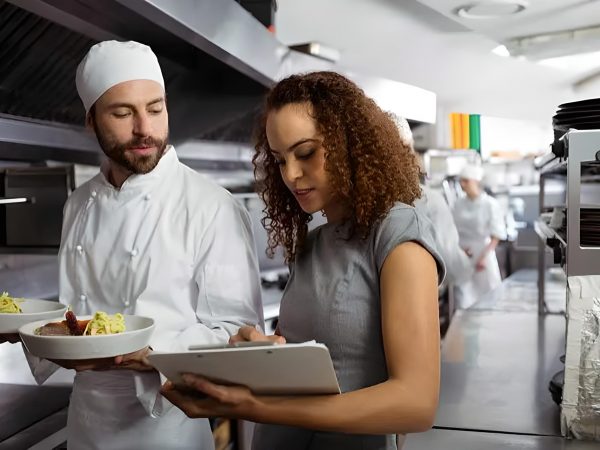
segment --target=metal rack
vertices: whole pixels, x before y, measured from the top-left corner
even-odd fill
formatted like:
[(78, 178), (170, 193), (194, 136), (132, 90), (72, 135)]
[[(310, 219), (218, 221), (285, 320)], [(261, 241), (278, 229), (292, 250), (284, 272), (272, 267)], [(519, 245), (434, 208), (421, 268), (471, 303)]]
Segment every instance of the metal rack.
[(544, 296), (545, 292), (546, 251), (549, 246), (554, 252), (554, 261), (562, 266), (567, 276), (575, 276), (596, 275), (600, 274), (600, 246), (582, 246), (581, 241), (581, 207), (590, 207), (582, 199), (582, 184), (590, 181), (597, 183), (600, 189), (600, 177), (593, 175), (586, 175), (586, 171), (591, 167), (597, 167), (600, 163), (600, 130), (572, 130), (560, 138), (565, 149), (566, 160), (561, 161), (540, 173), (540, 214), (547, 210), (544, 192), (546, 184), (549, 179), (559, 179), (564, 180), (566, 191), (565, 201), (566, 215), (566, 233), (562, 233), (550, 227), (547, 219), (542, 214), (535, 224), (535, 230), (539, 238), (538, 243), (538, 312), (541, 316), (546, 312)]

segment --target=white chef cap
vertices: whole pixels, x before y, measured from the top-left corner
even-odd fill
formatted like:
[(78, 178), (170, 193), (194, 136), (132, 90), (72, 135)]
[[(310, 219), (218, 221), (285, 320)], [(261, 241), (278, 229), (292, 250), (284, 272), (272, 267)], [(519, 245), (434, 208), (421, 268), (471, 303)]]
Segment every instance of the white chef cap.
[(483, 179), (484, 172), (482, 167), (468, 164), (469, 165), (464, 166), (461, 171), (459, 175), (460, 179), (466, 179), (480, 181)]
[(413, 136), (408, 121), (403, 117), (398, 116), (392, 113), (391, 113), (394, 120), (398, 129), (400, 136), (402, 142), (405, 146), (412, 147), (414, 142)]
[(156, 56), (148, 46), (133, 41), (121, 42), (112, 40), (101, 42), (92, 46), (77, 68), (76, 77), (76, 87), (87, 113), (95, 102), (108, 90), (112, 87), (123, 82), (134, 80), (151, 80), (157, 82), (164, 88), (164, 82), (160, 66)]

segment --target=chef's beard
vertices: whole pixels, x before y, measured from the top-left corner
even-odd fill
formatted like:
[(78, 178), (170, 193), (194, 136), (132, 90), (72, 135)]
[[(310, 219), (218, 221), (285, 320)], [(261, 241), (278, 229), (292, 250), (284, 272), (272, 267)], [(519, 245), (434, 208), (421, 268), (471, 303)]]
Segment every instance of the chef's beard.
[[(118, 142), (111, 138), (94, 124), (94, 128), (100, 147), (108, 158), (132, 173), (137, 174), (144, 174), (148, 173), (154, 169), (164, 154), (168, 140), (168, 133), (163, 140), (150, 136), (142, 138), (134, 138), (124, 143)], [(154, 147), (156, 151), (148, 155), (136, 155), (127, 149), (136, 147)]]

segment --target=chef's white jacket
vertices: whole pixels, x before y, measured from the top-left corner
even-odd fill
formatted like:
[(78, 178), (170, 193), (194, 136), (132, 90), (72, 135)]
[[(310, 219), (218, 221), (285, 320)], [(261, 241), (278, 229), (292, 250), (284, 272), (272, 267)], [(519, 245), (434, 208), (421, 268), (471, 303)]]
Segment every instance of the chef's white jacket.
[[(473, 201), (466, 196), (456, 201), (453, 211), (454, 220), (459, 234), (460, 244), (463, 249), (468, 249), (472, 255), (471, 260), (474, 267), (484, 249), (490, 242), (492, 236), (501, 240), (506, 239), (506, 225), (502, 210), (497, 200), (483, 192)], [(484, 262), (485, 270), (478, 272), (474, 272), (471, 278), (465, 283), (458, 286), (457, 293), (457, 302), (460, 308), (467, 308), (483, 298), (485, 294), (491, 291), (501, 283), (501, 276), (495, 251), (487, 252)]]
[(441, 193), (427, 186), (421, 186), (422, 192), (422, 197), (415, 202), (415, 208), (423, 212), (434, 226), (436, 244), (439, 252), (444, 261), (446, 269), (446, 279), (452, 283), (459, 283), (467, 280), (472, 276), (473, 268), (466, 254), (459, 244), (459, 237), (457, 229), (454, 223), (452, 212), (449, 206)]
[[(99, 310), (152, 317), (157, 324), (149, 345), (156, 351), (184, 351), (192, 344), (223, 343), (243, 325), (263, 325), (259, 274), (250, 218), (244, 207), (223, 188), (179, 162), (174, 148), (169, 146), (156, 168), (148, 174), (130, 176), (118, 190), (107, 181), (105, 170), (73, 192), (65, 207), (60, 253), (60, 301), (71, 306), (77, 315), (92, 314)], [(75, 378), (68, 420), (68, 445), (74, 449), (122, 449), (213, 448), (208, 420), (191, 420), (159, 395), (160, 380), (158, 374), (122, 370), (79, 372)], [(53, 371), (47, 365), (31, 364), (35, 375), (40, 382)]]

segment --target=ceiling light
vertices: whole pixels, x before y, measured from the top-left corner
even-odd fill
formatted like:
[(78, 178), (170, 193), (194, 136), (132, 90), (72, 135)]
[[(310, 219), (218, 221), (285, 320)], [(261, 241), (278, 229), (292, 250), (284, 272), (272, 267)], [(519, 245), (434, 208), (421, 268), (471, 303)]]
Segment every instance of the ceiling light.
[(471, 19), (491, 19), (500, 18), (516, 14), (521, 12), (527, 8), (528, 4), (526, 1), (514, 0), (509, 0), (505, 1), (499, 0), (493, 1), (482, 1), (461, 6), (455, 9), (455, 14), (462, 18)]
[(493, 53), (499, 56), (506, 57), (510, 57), (510, 53), (506, 46), (504, 45), (499, 45), (493, 49), (492, 52)]
[(595, 52), (592, 52), (568, 55), (566, 56), (543, 59), (536, 62), (545, 66), (568, 71), (581, 73), (600, 68), (599, 57), (600, 59), (600, 51)]
[(327, 61), (336, 62), (340, 59), (341, 55), (340, 51), (332, 47), (323, 44), (319, 42), (308, 42), (308, 43), (293, 45), (289, 46), (289, 48), (318, 57)]

